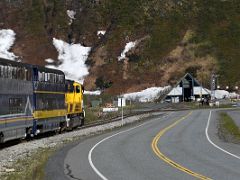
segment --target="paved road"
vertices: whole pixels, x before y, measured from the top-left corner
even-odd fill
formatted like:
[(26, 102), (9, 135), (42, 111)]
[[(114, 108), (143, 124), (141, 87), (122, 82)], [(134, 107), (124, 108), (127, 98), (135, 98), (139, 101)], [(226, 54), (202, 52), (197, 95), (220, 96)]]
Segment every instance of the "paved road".
[[(64, 148), (51, 158), (46, 167), (46, 179), (80, 179), (84, 180), (105, 179), (112, 179), (116, 180), (120, 179), (139, 180), (154, 179), (152, 180), (164, 179), (203, 179), (205, 178), (229, 180), (236, 180), (240, 179), (240, 148), (238, 145), (228, 144), (220, 141), (216, 135), (217, 131), (216, 126), (217, 113), (211, 112), (211, 118), (209, 118), (210, 110), (198, 110), (192, 112), (186, 111), (169, 113), (166, 117), (155, 117), (139, 124), (112, 132), (90, 138), (76, 143)], [(208, 131), (209, 141), (207, 138), (205, 132), (209, 119), (210, 121)], [(92, 161), (92, 166), (90, 165), (88, 156), (91, 148), (93, 152), (90, 157)], [(106, 137), (107, 139), (96, 146), (96, 145)], [(111, 135), (121, 133), (114, 136)], [(209, 140), (213, 143), (212, 145)]]

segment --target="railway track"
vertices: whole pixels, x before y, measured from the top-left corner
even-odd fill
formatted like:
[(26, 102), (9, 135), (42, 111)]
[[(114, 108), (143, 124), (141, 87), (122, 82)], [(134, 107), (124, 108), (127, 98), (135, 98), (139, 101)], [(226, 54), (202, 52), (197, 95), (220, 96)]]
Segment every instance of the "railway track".
[[(19, 139), (6, 142), (7, 143), (0, 144), (0, 150), (4, 149), (5, 148), (13, 146), (18, 144), (23, 143), (30, 141), (35, 141), (43, 138), (47, 138), (58, 134), (60, 133), (53, 132), (49, 132), (47, 133), (41, 134), (33, 138), (23, 139)], [(168, 104), (163, 107), (159, 108), (159, 109), (154, 106), (155, 107), (151, 107), (148, 109), (146, 108), (143, 110), (136, 109), (135, 112), (132, 112), (124, 115), (123, 117), (124, 119), (130, 117), (135, 116), (152, 113), (171, 111), (173, 111), (170, 104)], [(92, 127), (96, 127), (97, 126), (106, 124), (118, 121), (121, 121), (122, 117), (119, 115), (117, 116), (109, 119), (96, 121), (95, 122), (87, 123), (84, 125), (80, 127), (74, 128), (76, 129), (71, 130), (71, 132)], [(174, 109), (174, 111), (183, 110), (188, 110), (185, 108), (183, 109)], [(67, 133), (70, 131), (65, 131), (60, 134), (63, 134)], [(156, 109), (151, 109), (151, 108), (155, 108)]]

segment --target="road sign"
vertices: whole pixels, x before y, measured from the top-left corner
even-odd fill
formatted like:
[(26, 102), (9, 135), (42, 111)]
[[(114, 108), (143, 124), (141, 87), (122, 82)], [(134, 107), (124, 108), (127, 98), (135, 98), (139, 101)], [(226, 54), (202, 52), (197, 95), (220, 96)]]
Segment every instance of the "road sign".
[(118, 98), (118, 107), (125, 107), (126, 105), (126, 99), (124, 98)]

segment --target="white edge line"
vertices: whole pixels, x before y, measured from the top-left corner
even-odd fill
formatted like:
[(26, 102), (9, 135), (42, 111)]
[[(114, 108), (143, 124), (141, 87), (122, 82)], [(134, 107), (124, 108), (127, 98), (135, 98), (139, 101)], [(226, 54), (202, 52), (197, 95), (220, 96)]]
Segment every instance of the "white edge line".
[[(122, 131), (107, 137), (103, 139), (94, 145), (91, 149), (88, 154), (88, 160), (90, 165), (96, 174), (103, 180), (108, 180), (96, 167), (93, 163), (92, 158), (92, 153), (95, 148), (102, 143), (107, 140), (113, 137), (126, 132), (130, 131), (145, 125), (146, 124), (150, 123), (152, 121), (149, 121), (135, 127)], [(162, 118), (164, 118), (168, 116), (167, 114), (167, 116), (163, 116)]]
[(231, 156), (240, 160), (240, 157), (236, 155), (231, 153), (224, 149), (220, 147), (214, 143), (213, 142), (210, 138), (208, 134), (208, 130), (210, 123), (212, 112), (212, 111), (211, 109), (209, 116), (207, 124), (205, 131), (205, 132), (207, 139), (213, 146), (229, 155), (231, 155)]

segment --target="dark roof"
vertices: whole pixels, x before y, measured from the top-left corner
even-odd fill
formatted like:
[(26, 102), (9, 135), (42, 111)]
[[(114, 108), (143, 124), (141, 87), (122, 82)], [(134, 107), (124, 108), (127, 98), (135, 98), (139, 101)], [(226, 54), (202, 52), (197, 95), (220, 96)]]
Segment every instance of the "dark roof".
[(176, 84), (174, 87), (175, 87), (179, 84), (180, 84), (182, 80), (183, 80), (188, 76), (196, 82), (197, 85), (198, 83), (198, 86), (202, 86), (201, 83), (198, 82), (190, 73), (186, 73)]
[(18, 62), (15, 61), (2, 58), (0, 58), (0, 65), (6, 65), (4, 66), (8, 65), (9, 66), (10, 65), (11, 66), (26, 67), (31, 67), (32, 65), (24, 63)]

